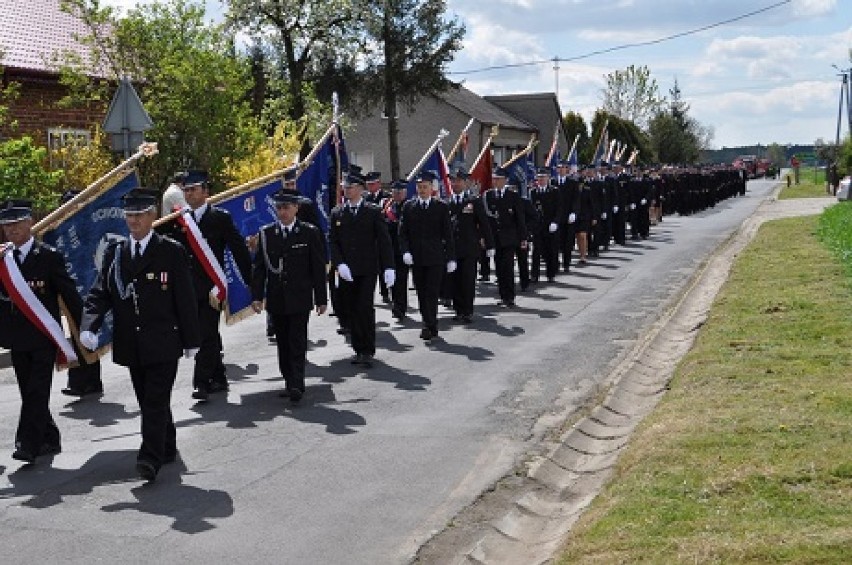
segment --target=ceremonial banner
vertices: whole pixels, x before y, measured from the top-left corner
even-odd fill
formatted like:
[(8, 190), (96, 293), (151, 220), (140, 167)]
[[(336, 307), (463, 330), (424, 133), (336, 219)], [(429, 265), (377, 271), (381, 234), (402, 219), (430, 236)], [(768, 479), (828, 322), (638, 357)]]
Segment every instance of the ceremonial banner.
[(430, 170), (440, 175), (435, 188), (441, 198), (448, 196), (451, 192), (451, 186), (449, 176), (449, 168), (439, 143), (432, 148), (431, 152), (424, 158), (416, 169), (409, 175), (408, 186), (408, 198), (416, 196), (416, 183), (414, 179), (421, 171)]
[[(128, 233), (121, 198), (132, 189), (139, 187), (139, 179), (135, 169), (129, 169), (111, 177), (107, 181), (96, 193), (88, 193), (89, 198), (85, 203), (75, 202), (60, 222), (41, 234), (41, 239), (54, 247), (65, 256), (68, 272), (76, 282), (78, 292), (85, 297), (94, 283), (101, 268), (105, 252), (110, 243), (127, 239)], [(112, 315), (108, 314), (98, 334), (98, 348), (110, 345), (112, 337)]]

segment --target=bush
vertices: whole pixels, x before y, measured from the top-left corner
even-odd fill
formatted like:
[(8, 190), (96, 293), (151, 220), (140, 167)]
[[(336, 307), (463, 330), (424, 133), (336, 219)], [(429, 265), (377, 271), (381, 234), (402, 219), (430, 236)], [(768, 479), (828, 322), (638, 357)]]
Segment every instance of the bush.
[(27, 198), (33, 200), (34, 208), (38, 211), (47, 211), (56, 207), (59, 199), (58, 188), (64, 176), (64, 171), (48, 171), (45, 166), (47, 152), (47, 148), (35, 146), (31, 137), (25, 136), (18, 139), (10, 139), (0, 143), (0, 193), (7, 198)]

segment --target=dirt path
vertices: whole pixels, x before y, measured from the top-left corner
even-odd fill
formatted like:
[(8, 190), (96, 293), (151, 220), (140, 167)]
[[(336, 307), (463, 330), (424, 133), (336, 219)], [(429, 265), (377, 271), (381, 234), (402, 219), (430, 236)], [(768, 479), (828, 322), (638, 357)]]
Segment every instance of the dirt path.
[(579, 421), (565, 424), (565, 431), (541, 446), (540, 454), (513, 475), (506, 477), (456, 517), (451, 524), (422, 547), (414, 562), (429, 563), (533, 564), (549, 562), (559, 549), (578, 518), (610, 478), (615, 462), (628, 443), (633, 430), (654, 408), (665, 393), (677, 363), (689, 350), (737, 256), (751, 241), (764, 221), (817, 214), (836, 201), (833, 197), (777, 201), (780, 185), (695, 274), (684, 292), (676, 298), (618, 366), (604, 379), (599, 397), (592, 400)]

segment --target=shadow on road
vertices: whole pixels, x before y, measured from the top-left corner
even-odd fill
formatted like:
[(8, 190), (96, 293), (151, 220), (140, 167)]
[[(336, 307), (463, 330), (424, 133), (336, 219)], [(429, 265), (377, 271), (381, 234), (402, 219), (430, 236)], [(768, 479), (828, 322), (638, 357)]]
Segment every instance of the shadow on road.
[(128, 411), (126, 405), (117, 403), (107, 402), (94, 402), (88, 398), (84, 398), (66, 404), (63, 410), (58, 413), (58, 415), (72, 419), (84, 421), (88, 420), (89, 425), (96, 427), (105, 427), (117, 424), (122, 420), (129, 420), (138, 417), (140, 413), (138, 410), (132, 411)]

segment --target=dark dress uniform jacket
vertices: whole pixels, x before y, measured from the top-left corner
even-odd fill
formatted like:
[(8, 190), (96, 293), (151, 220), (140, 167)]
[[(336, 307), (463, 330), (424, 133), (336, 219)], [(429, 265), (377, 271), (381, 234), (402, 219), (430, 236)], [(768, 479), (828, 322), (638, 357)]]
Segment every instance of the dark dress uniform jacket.
[(486, 192), (483, 196), (484, 203), (491, 222), (491, 227), (494, 234), (496, 245), (501, 248), (518, 247), (521, 241), (527, 238), (527, 230), (524, 207), (521, 196), (516, 192), (507, 189), (503, 191), (502, 198), (498, 189), (493, 189)]
[[(66, 271), (64, 257), (49, 245), (35, 241), (20, 267), (22, 276), (53, 318), (60, 321), (60, 312), (58, 297), (62, 298), (75, 322), (79, 322), (82, 308), (82, 302), (74, 281)], [(0, 282), (0, 346), (10, 350), (29, 351), (46, 348), (56, 348), (51, 339), (28, 320), (9, 298), (8, 290)]]
[(493, 233), (481, 199), (465, 195), (460, 203), (456, 203), (452, 195), (447, 203), (449, 209), (455, 248), (455, 254), (457, 258), (479, 257), (482, 250), (480, 240), (484, 240), (485, 249), (493, 249), (495, 246)]
[[(114, 316), (114, 332), (112, 346), (114, 363), (125, 366), (173, 361), (180, 357), (184, 350), (200, 346), (200, 333), (196, 299), (186, 254), (181, 245), (169, 238), (153, 233), (141, 258), (131, 267), (130, 239), (108, 248), (101, 271), (85, 302), (81, 330), (98, 331), (107, 312), (111, 310)], [(136, 301), (126, 286), (132, 282), (136, 297)], [(122, 298), (118, 284), (123, 284), (126, 298)]]
[[(224, 271), (224, 256), (226, 247), (231, 251), (240, 274), (247, 287), (250, 283), (252, 270), (251, 257), (243, 237), (237, 230), (229, 212), (213, 206), (208, 206), (202, 217), (197, 221), (199, 229), (217, 260)], [(205, 303), (214, 284), (207, 274), (197, 256), (192, 252), (185, 233), (177, 221), (169, 223), (169, 231), (165, 233), (182, 244), (187, 251), (189, 258), (196, 298)]]
[(442, 201), (432, 198), (425, 209), (421, 206), (419, 199), (412, 199), (404, 204), (399, 224), (399, 235), (400, 249), (402, 253), (411, 253), (415, 266), (429, 266), (442, 265), (448, 261), (455, 259), (455, 251), (448, 206)]
[(331, 212), (329, 237), (331, 262), (335, 267), (345, 263), (349, 268), (353, 276), (377, 275), (380, 267), (384, 270), (393, 268), (394, 264), (390, 238), (381, 211), (377, 206), (366, 203), (362, 200), (358, 212), (354, 214), (344, 206), (338, 206)]
[(319, 229), (310, 224), (297, 220), (285, 239), (280, 222), (266, 225), (261, 229), (251, 285), (253, 300), (260, 301), (266, 298), (266, 309), (275, 316), (282, 316), (307, 312), (315, 305), (327, 305), (325, 258), (325, 252)]

